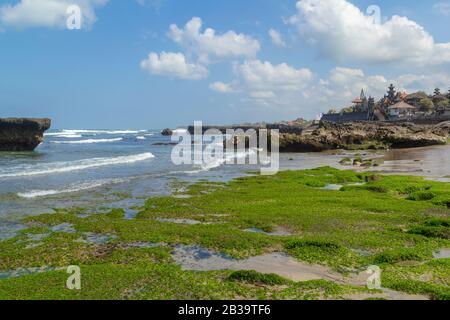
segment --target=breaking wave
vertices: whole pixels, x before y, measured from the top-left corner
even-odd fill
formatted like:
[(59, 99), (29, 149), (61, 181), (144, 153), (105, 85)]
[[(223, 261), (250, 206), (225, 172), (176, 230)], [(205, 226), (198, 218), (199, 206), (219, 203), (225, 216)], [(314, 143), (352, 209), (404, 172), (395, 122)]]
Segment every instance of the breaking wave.
[(242, 152), (237, 152), (225, 153), (223, 159), (217, 159), (203, 164), (202, 169), (206, 171), (219, 167), (229, 161), (245, 158), (249, 156), (254, 154), (256, 152), (253, 150), (250, 150)]
[[(184, 171), (184, 173), (189, 174), (195, 174), (206, 171), (209, 171), (216, 168), (220, 167), (230, 161), (249, 157), (250, 155), (254, 155), (258, 151), (255, 149), (251, 149), (247, 151), (245, 151), (225, 153), (223, 158), (215, 159), (211, 161), (208, 162), (204, 162), (201, 166), (198, 166), (198, 169), (192, 170)], [(171, 173), (175, 173), (177, 172), (173, 172)]]
[(113, 139), (89, 139), (85, 140), (67, 141), (53, 141), (53, 143), (58, 144), (84, 144), (103, 143), (108, 143), (121, 141), (124, 139), (122, 138), (115, 138)]
[(0, 169), (0, 178), (9, 178), (31, 176), (53, 174), (64, 173), (99, 167), (117, 165), (130, 164), (154, 158), (153, 153), (143, 153), (141, 154), (126, 156), (121, 156), (110, 158), (95, 158), (66, 162), (56, 162), (45, 164), (18, 166), (6, 169)]
[(77, 134), (61, 133), (57, 132), (59, 133), (54, 132), (56, 133), (44, 133), (44, 137), (45, 136), (60, 138), (81, 138), (82, 136), (81, 134)]
[(89, 182), (81, 183), (77, 185), (73, 185), (63, 189), (55, 190), (49, 189), (51, 190), (33, 190), (17, 194), (19, 197), (29, 199), (40, 197), (44, 197), (49, 196), (61, 194), (77, 192), (97, 188), (105, 185), (112, 184), (120, 183), (125, 181), (125, 179), (110, 179), (108, 180), (101, 180)]
[(122, 134), (136, 134), (141, 132), (145, 132), (148, 130), (68, 130), (64, 129), (61, 133), (66, 134), (109, 134), (113, 135)]

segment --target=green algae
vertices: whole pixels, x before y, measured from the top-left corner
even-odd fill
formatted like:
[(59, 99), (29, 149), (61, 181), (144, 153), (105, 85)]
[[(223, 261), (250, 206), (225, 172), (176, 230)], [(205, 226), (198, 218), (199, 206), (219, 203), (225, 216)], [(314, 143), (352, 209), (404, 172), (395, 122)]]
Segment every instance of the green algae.
[[(433, 252), (441, 248), (450, 248), (447, 200), (450, 201), (450, 184), (430, 181), (418, 177), (396, 176), (375, 176), (370, 173), (358, 173), (325, 167), (311, 170), (281, 172), (274, 176), (254, 176), (236, 179), (228, 183), (210, 183), (202, 181), (197, 184), (183, 186), (177, 181), (177, 189), (190, 198), (156, 197), (148, 199), (134, 219), (125, 219), (124, 209), (114, 209), (104, 214), (94, 214), (83, 208), (59, 209), (51, 213), (27, 218), (23, 221), (33, 227), (22, 231), (14, 238), (0, 242), (0, 272), (19, 268), (81, 266), (83, 274), (83, 289), (79, 292), (72, 292), (64, 287), (68, 275), (61, 271), (52, 271), (11, 279), (0, 280), (0, 299), (7, 299), (292, 299), (304, 299), (341, 298), (346, 294), (363, 289), (325, 281), (298, 283), (290, 281), (283, 284), (283, 288), (249, 285), (249, 281), (230, 281), (230, 271), (197, 272), (180, 270), (171, 257), (171, 247), (179, 244), (196, 245), (237, 258), (245, 258), (272, 252), (284, 252), (302, 261), (329, 266), (338, 271), (361, 270), (374, 263), (383, 268), (383, 286), (411, 293), (421, 293), (436, 299), (447, 299), (450, 291), (448, 282), (441, 280), (450, 276), (447, 259), (438, 263), (431, 261)], [(244, 232), (251, 228), (266, 230), (289, 229), (290, 236), (274, 237), (267, 234)], [(106, 243), (91, 243), (84, 241), (86, 234), (110, 235), (111, 239)], [(205, 224), (187, 225), (162, 222), (157, 219), (193, 219)], [(37, 247), (29, 247), (27, 234), (48, 234)], [(72, 233), (52, 232), (51, 228), (68, 222), (76, 230)], [(137, 243), (164, 243), (165, 246), (150, 248), (129, 248), (126, 244)], [(249, 278), (264, 282), (266, 278), (255, 274), (241, 274), (240, 279)], [(318, 189), (330, 184), (340, 184), (344, 187), (338, 191)], [(400, 263), (414, 260), (421, 265), (405, 267)], [(355, 247), (371, 254), (361, 255), (354, 251)], [(81, 219), (80, 214), (89, 214)], [(433, 275), (425, 279), (424, 274)]]

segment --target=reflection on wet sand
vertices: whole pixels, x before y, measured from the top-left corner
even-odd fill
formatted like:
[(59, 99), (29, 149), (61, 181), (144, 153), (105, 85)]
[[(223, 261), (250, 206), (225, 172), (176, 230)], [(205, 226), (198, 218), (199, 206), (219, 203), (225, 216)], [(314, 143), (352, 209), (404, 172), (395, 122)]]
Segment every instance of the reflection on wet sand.
[(450, 146), (446, 145), (447, 146), (437, 146), (409, 149), (398, 149), (386, 151), (384, 153), (384, 164), (377, 168), (370, 168), (378, 171), (416, 175), (438, 178), (450, 178)]
[[(295, 170), (308, 169), (326, 166), (331, 166), (340, 169), (348, 169), (366, 171), (374, 171), (387, 174), (394, 174), (424, 176), (439, 181), (446, 182), (450, 182), (450, 144), (443, 146), (436, 146), (406, 149), (380, 150), (376, 151), (372, 150), (352, 151), (337, 150), (330, 152), (303, 154), (295, 154), (289, 153), (280, 155), (280, 164), (281, 170)], [(345, 157), (353, 157), (356, 155), (360, 156), (365, 159), (370, 159), (379, 158), (385, 160), (376, 166), (363, 167), (357, 166), (345, 166), (338, 163)]]

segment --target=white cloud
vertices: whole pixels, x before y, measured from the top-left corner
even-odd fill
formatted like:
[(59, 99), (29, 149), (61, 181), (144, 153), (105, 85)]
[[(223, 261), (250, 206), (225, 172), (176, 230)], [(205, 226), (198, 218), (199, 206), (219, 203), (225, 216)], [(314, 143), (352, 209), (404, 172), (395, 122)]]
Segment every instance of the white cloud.
[(221, 82), (214, 82), (209, 85), (209, 88), (214, 91), (222, 93), (231, 93), (235, 91), (232, 84), (229, 84)]
[(430, 59), (430, 63), (437, 65), (448, 62), (450, 61), (450, 43), (442, 43), (440, 44), (436, 44), (434, 49), (435, 53), (431, 60)]
[(141, 68), (153, 74), (171, 77), (180, 79), (197, 80), (204, 78), (208, 75), (208, 70), (203, 66), (198, 64), (188, 63), (183, 53), (163, 52), (159, 55), (157, 53), (151, 52), (147, 58), (141, 62)]
[(242, 64), (237, 66), (237, 72), (247, 86), (258, 91), (287, 90), (295, 91), (302, 88), (312, 80), (314, 76), (312, 72), (308, 69), (297, 69), (288, 65), (285, 63), (274, 65), (267, 61), (263, 62), (259, 60), (249, 60), (251, 61), (246, 61)]
[(163, 5), (166, 0), (136, 0), (137, 3), (142, 6), (146, 7), (150, 7), (159, 12), (159, 11)]
[(366, 76), (363, 70), (350, 68), (336, 67), (329, 72), (328, 78), (324, 79), (320, 79), (318, 84), (311, 88), (312, 95), (311, 104), (315, 105), (316, 110), (327, 111), (322, 109), (345, 107), (351, 105), (351, 101), (360, 94), (361, 89), (364, 89), (367, 95), (380, 98), (385, 94), (389, 85), (392, 81), (387, 80), (384, 76), (379, 75), (371, 76)]
[[(406, 17), (394, 16), (383, 23), (377, 23), (373, 16), (367, 16), (358, 8), (346, 0), (299, 0), (297, 4), (298, 13), (289, 19), (289, 23), (296, 25), (302, 36), (310, 43), (318, 48), (321, 54), (339, 61), (350, 61), (357, 60), (372, 63), (413, 63), (422, 64), (450, 62), (450, 44), (435, 43), (433, 37), (420, 25)], [(437, 56), (444, 54), (444, 58)]]
[(80, 6), (82, 14), (82, 28), (89, 28), (96, 21), (95, 8), (106, 4), (109, 0), (21, 0), (15, 4), (5, 4), (0, 7), (0, 28), (8, 28), (23, 29), (36, 27), (63, 28), (66, 26), (67, 13), (66, 12), (68, 7), (73, 4)]
[[(267, 108), (276, 108), (278, 115), (285, 114), (290, 110), (296, 109), (298, 111), (299, 102), (304, 100), (306, 96), (314, 78), (314, 74), (308, 69), (301, 68), (297, 69), (284, 63), (275, 65), (267, 61), (253, 60), (249, 60), (235, 66), (236, 79), (233, 82), (233, 90), (244, 95), (243, 101), (248, 108), (250, 103)], [(220, 90), (215, 90), (221, 92)]]
[(208, 62), (210, 57), (221, 59), (230, 58), (247, 57), (254, 57), (260, 49), (260, 45), (259, 41), (245, 34), (238, 34), (233, 31), (228, 31), (223, 34), (217, 34), (214, 29), (208, 28), (202, 32), (202, 20), (197, 17), (193, 17), (181, 30), (177, 25), (173, 24), (170, 26), (169, 37), (182, 47), (198, 55), (199, 59), (204, 62)]
[[(210, 28), (202, 31), (202, 20), (194, 16), (181, 30), (177, 25), (172, 24), (169, 29), (168, 36), (183, 49), (184, 53), (167, 53), (163, 52), (160, 57), (155, 53), (151, 53), (148, 59), (141, 63), (141, 67), (149, 71), (153, 74), (171, 76), (176, 78), (197, 80), (206, 77), (208, 74), (207, 66), (212, 62), (218, 62), (227, 59), (236, 59), (250, 57), (254, 57), (260, 49), (260, 45), (259, 41), (247, 35), (237, 33), (233, 31), (228, 31), (222, 34), (217, 34), (215, 30)], [(226, 93), (235, 90), (232, 86), (221, 82), (217, 82), (210, 85), (210, 89), (216, 91)], [(186, 57), (196, 61), (195, 63), (188, 63)], [(139, 4), (146, 5), (146, 1), (137, 0)]]
[(314, 108), (314, 101), (317, 107), (321, 105), (322, 110), (333, 107), (338, 108), (351, 105), (351, 101), (359, 95), (361, 89), (365, 90), (366, 95), (370, 95), (379, 100), (387, 93), (387, 88), (391, 83), (395, 85), (398, 91), (405, 91), (409, 93), (413, 93), (419, 91), (424, 91), (428, 93), (432, 93), (435, 87), (439, 87), (445, 92), (450, 82), (450, 75), (441, 72), (425, 74), (409, 74), (399, 75), (390, 79), (380, 75), (367, 75), (360, 69), (353, 69), (337, 67), (330, 71), (328, 78), (320, 80), (318, 85), (311, 89), (312, 95), (311, 107)]
[(409, 92), (424, 91), (428, 93), (432, 93), (435, 88), (440, 88), (442, 92), (446, 92), (450, 85), (450, 75), (446, 73), (438, 72), (439, 73), (425, 74), (408, 74), (402, 75), (398, 77), (396, 82), (403, 88)]
[(269, 35), (271, 39), (272, 43), (278, 47), (282, 47), (282, 48), (286, 47), (286, 44), (282, 36), (278, 31), (274, 29), (270, 29), (268, 32)]
[(448, 16), (450, 15), (450, 2), (440, 2), (433, 5), (433, 10), (437, 13), (442, 14)]
[(253, 91), (249, 93), (250, 97), (257, 99), (267, 99), (276, 98), (276, 94), (272, 91)]
[(302, 116), (313, 118), (318, 114), (333, 108), (337, 109), (350, 106), (354, 98), (358, 96), (363, 88), (367, 96), (371, 95), (378, 100), (386, 94), (388, 86), (392, 83), (400, 90), (411, 93), (421, 90), (431, 93), (435, 87), (440, 87), (444, 92), (450, 82), (450, 75), (443, 72), (424, 74), (407, 74), (389, 78), (382, 75), (368, 75), (361, 69), (338, 67), (333, 68), (326, 77), (314, 81), (314, 74), (307, 69), (296, 69), (285, 64), (273, 65), (269, 62), (255, 60), (246, 62), (236, 67), (237, 78), (235, 82), (235, 88), (239, 86), (243, 107), (250, 108), (257, 106), (268, 112), (278, 119)]

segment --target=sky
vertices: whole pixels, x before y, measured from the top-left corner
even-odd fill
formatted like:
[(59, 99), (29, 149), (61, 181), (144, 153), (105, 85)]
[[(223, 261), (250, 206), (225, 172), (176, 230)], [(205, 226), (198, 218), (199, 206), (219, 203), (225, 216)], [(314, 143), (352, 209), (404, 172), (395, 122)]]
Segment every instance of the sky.
[[(411, 92), (423, 90), (431, 93), (436, 86), (446, 93), (450, 86), (450, 1), (364, 0), (208, 0), (0, 0), (0, 117), (50, 117), (53, 121), (53, 128), (68, 129), (133, 128), (140, 129), (173, 127), (192, 124), (195, 120), (208, 124), (227, 124), (247, 122), (288, 120), (300, 117), (312, 119), (332, 108), (347, 107), (363, 88), (367, 95), (380, 99), (391, 82), (400, 90)], [(81, 24), (79, 29), (67, 29), (67, 21), (73, 22), (73, 13), (66, 10), (74, 4), (80, 9)]]

